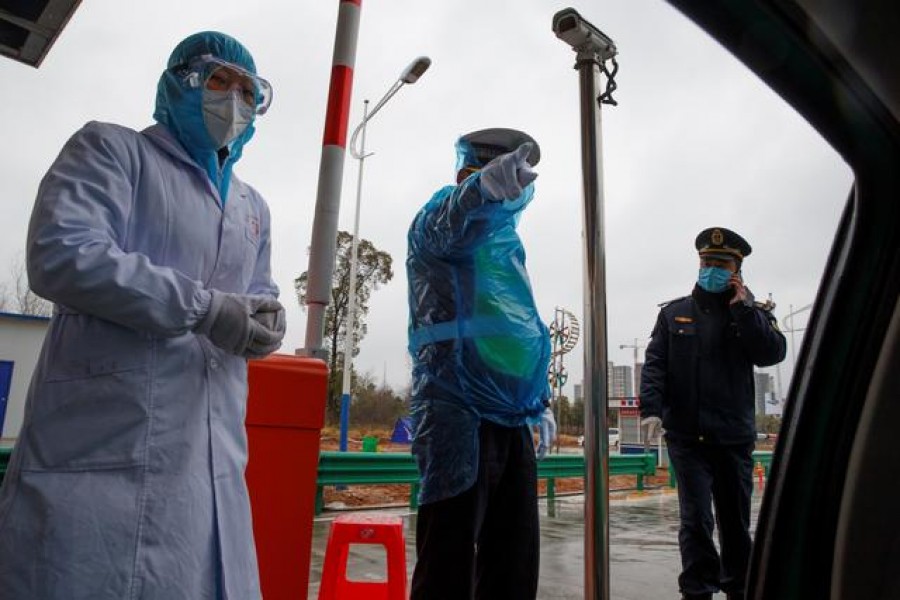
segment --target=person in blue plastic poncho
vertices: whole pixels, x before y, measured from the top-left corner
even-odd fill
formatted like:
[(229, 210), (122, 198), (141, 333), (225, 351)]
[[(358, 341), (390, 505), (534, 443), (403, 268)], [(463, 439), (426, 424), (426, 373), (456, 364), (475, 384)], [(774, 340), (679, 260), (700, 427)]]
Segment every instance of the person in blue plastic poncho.
[(551, 349), (548, 329), (540, 320), (525, 267), (525, 251), (516, 232), (517, 219), (533, 198), (539, 147), (529, 135), (512, 129), (489, 129), (470, 133), (457, 140), (457, 185), (441, 188), (416, 215), (408, 232), (409, 350), (413, 359), (412, 418), (413, 450), (421, 476), (416, 535), (417, 559), (411, 587), (412, 599), (535, 598), (537, 589), (539, 548), (535, 453), (530, 425), (541, 424), (538, 453), (541, 458), (553, 441), (555, 423), (547, 404), (550, 395), (547, 374)]
[(247, 394), (247, 359), (262, 357), (278, 349), (284, 332), (284, 315), (270, 271), (270, 215), (262, 196), (231, 172), (253, 132), (254, 119), (268, 107), (272, 89), (257, 73), (250, 53), (232, 37), (208, 31), (188, 37), (175, 48), (159, 81), (153, 127), (140, 131), (92, 121), (70, 139), (41, 182), (27, 235), (27, 268), (32, 289), (56, 305), (27, 399), (25, 419), (0, 496), (0, 595), (4, 600), (257, 599), (260, 595), (248, 497), (244, 476), (247, 453), (243, 421)]

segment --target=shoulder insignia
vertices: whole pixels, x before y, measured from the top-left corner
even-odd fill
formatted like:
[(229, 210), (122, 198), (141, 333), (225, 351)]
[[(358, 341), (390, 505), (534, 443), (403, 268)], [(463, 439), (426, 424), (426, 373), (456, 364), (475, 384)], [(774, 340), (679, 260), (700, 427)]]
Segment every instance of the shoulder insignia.
[(691, 317), (683, 316), (675, 316), (673, 320), (677, 323), (693, 323), (694, 321), (695, 320)]
[(662, 308), (674, 303), (685, 299), (691, 297), (689, 296), (683, 296), (664, 302), (658, 304), (658, 307)]
[(753, 303), (755, 307), (765, 312), (769, 312), (773, 311), (776, 305), (771, 299), (767, 299), (765, 302), (756, 301)]

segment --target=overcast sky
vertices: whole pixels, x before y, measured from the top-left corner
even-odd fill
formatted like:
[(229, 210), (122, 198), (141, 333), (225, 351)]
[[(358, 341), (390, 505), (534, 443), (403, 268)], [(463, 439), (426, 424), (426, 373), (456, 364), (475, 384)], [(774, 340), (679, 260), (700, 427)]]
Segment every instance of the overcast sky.
[[(366, 146), (377, 154), (366, 160), (360, 235), (394, 256), (395, 280), (372, 295), (368, 334), (354, 365), (399, 389), (410, 379), (406, 347), (406, 229), (414, 214), (438, 187), (453, 182), (454, 139), (470, 130), (499, 126), (527, 130), (542, 146), (535, 197), (519, 224), (539, 309), (548, 323), (559, 305), (582, 317), (582, 207), (578, 78), (571, 49), (551, 33), (553, 13), (570, 5), (614, 39), (619, 51), (618, 106), (603, 108), (603, 132), (609, 356), (616, 364), (632, 364), (633, 350), (620, 344), (645, 345), (661, 302), (690, 293), (696, 276), (695, 234), (711, 225), (739, 231), (755, 248), (744, 264), (744, 278), (758, 298), (773, 294), (778, 319), (812, 302), (852, 180), (850, 169), (810, 126), (736, 60), (673, 8), (658, 0), (612, 0), (557, 3), (540, 0), (363, 0), (351, 115), (351, 131), (362, 117), (363, 99), (377, 101), (414, 57), (427, 54), (434, 64), (416, 85), (404, 87), (369, 124)], [(260, 4), (229, 0), (132, 2), (92, 0), (81, 5), (39, 70), (2, 58), (0, 68), (5, 93), (0, 112), (4, 143), (0, 146), (1, 218), (0, 275), (24, 252), (25, 231), (38, 183), (67, 138), (88, 120), (113, 122), (141, 129), (151, 124), (156, 84), (171, 49), (185, 36), (203, 29), (221, 30), (238, 38), (254, 55), (260, 74), (274, 85), (274, 101), (235, 171), (265, 196), (273, 212), (273, 271), (289, 314), (284, 352), (303, 346), (306, 316), (293, 295), (293, 278), (307, 269), (338, 1), (269, 0)], [(347, 155), (339, 227), (352, 230), (358, 162)], [(581, 344), (568, 357), (569, 385), (582, 379)], [(781, 370), (785, 392), (791, 367), (791, 346)], [(804, 326), (808, 312), (797, 315), (796, 328)]]

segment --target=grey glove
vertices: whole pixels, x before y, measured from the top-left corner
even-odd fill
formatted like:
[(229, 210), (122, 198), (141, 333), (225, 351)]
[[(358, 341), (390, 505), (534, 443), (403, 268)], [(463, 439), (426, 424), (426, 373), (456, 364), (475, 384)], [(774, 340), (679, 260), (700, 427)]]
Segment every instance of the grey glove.
[(277, 350), (280, 346), (285, 333), (286, 325), (285, 311), (280, 302), (272, 298), (267, 298), (258, 305), (255, 312), (251, 315), (251, 319), (264, 328), (270, 335), (258, 337), (252, 336), (244, 355), (249, 358), (261, 358)]
[(536, 452), (536, 456), (537, 460), (542, 460), (553, 445), (557, 435), (557, 427), (554, 416), (551, 409), (548, 406), (541, 415), (539, 426), (539, 443)]
[(641, 420), (640, 424), (647, 428), (647, 440), (651, 439), (657, 435), (662, 426), (662, 419), (657, 416), (649, 416)]
[(251, 317), (261, 305), (270, 300), (268, 297), (243, 295), (221, 292), (217, 290), (211, 290), (211, 299), (209, 309), (206, 315), (195, 328), (196, 333), (207, 336), (214, 345), (234, 355), (250, 357), (248, 353), (255, 353), (251, 346), (255, 348), (280, 344), (281, 336), (268, 329)]
[(499, 156), (487, 164), (481, 171), (480, 177), (482, 189), (488, 199), (493, 201), (512, 200), (518, 198), (522, 193), (525, 187), (536, 179), (537, 174), (525, 160), (532, 150), (533, 144), (526, 142), (519, 146), (515, 151)]

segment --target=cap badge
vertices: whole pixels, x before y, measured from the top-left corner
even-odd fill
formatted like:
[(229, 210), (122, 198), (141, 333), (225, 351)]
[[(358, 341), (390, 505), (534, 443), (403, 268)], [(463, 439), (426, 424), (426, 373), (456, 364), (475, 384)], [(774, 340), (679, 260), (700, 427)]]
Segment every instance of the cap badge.
[(718, 246), (722, 246), (724, 241), (724, 237), (720, 229), (715, 229), (711, 234), (711, 240), (712, 244)]

